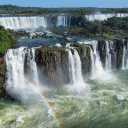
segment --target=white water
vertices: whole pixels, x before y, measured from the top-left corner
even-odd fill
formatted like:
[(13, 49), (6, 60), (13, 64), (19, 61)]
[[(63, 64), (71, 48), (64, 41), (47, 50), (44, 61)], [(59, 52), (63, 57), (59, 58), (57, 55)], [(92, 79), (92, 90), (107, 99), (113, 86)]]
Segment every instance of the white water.
[(57, 17), (57, 21), (56, 26), (61, 26), (61, 25), (65, 27), (68, 26), (70, 26), (71, 22), (71, 16), (68, 21), (68, 17), (64, 15), (61, 15)]
[(98, 41), (95, 40), (91, 42), (91, 43), (93, 47), (95, 56), (96, 56), (96, 60), (95, 64), (96, 70), (95, 68), (96, 72), (96, 75), (100, 75), (103, 74), (104, 70), (101, 62), (99, 53), (98, 48)]
[(95, 73), (95, 55), (91, 47), (88, 48), (90, 48), (90, 52), (91, 62), (91, 76), (94, 77)]
[[(90, 44), (93, 46), (93, 50), (90, 51), (91, 63), (91, 71), (92, 69), (91, 74), (91, 79), (98, 79), (104, 81), (109, 81), (107, 80), (111, 81), (114, 77), (110, 72), (106, 71), (105, 70), (103, 67), (102, 63), (100, 59), (100, 55), (99, 52), (101, 51), (98, 51), (98, 41), (96, 40), (84, 40), (79, 43), (81, 44), (87, 44), (85, 45)], [(111, 43), (110, 46), (113, 50), (113, 42), (109, 42)]]
[(126, 45), (124, 43), (125, 40), (123, 40), (123, 51), (122, 64), (122, 69), (128, 68), (127, 67), (127, 52)]
[(83, 44), (87, 44), (85, 45), (90, 44), (93, 46), (93, 51), (90, 47), (90, 53), (91, 61), (92, 73), (91, 74), (92, 78), (96, 78), (95, 77), (103, 74), (104, 72), (104, 70), (101, 62), (99, 53), (98, 48), (98, 41), (96, 40), (90, 40), (92, 41), (86, 40), (84, 40), (78, 43)]
[(97, 14), (85, 15), (85, 16), (89, 21), (93, 21), (97, 20), (99, 21), (108, 20), (106, 19), (111, 18), (115, 16), (118, 17), (127, 17), (128, 15), (128, 13), (124, 13), (110, 14), (105, 14), (99, 13), (101, 14)]
[(113, 44), (112, 40), (111, 42), (106, 41), (106, 56), (105, 69), (107, 70), (111, 70), (112, 66), (111, 61), (111, 51)]
[(86, 85), (83, 79), (81, 65), (81, 61), (78, 53), (76, 49), (74, 49), (74, 56), (71, 51), (70, 49), (69, 52), (69, 70), (71, 85), (72, 85), (71, 88), (72, 89), (79, 93), (83, 93), (81, 92), (86, 93), (84, 92), (89, 90), (88, 89), (87, 83)]
[(13, 30), (22, 29), (33, 29), (37, 28), (41, 26), (45, 28), (47, 27), (47, 19), (44, 17), (36, 17), (32, 16), (34, 17), (1, 17), (0, 20), (0, 25), (4, 26), (6, 28), (15, 29)]
[(34, 90), (31, 87), (26, 81), (24, 75), (25, 77), (25, 71), (24, 73), (25, 67), (24, 68), (25, 61), (25, 57), (27, 54), (28, 64), (30, 67), (29, 72), (30, 70), (30, 76), (29, 76), (37, 86), (39, 84), (38, 81), (37, 69), (35, 61), (35, 49), (27, 49), (23, 47), (21, 47), (17, 49), (9, 49), (6, 55), (6, 59), (7, 71), (6, 91), (12, 96), (17, 97), (21, 100), (27, 99), (32, 94)]
[(128, 69), (128, 51), (126, 47), (127, 45), (128, 47), (128, 44), (125, 44), (125, 40), (123, 40), (123, 51), (122, 64), (122, 69)]

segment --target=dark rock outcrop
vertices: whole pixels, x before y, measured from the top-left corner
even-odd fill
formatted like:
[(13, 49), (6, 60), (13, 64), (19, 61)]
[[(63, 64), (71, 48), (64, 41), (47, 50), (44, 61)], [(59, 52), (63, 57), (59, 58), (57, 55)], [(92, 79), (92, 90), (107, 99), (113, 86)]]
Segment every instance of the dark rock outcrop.
[(82, 45), (81, 46), (77, 48), (77, 50), (80, 56), (82, 67), (82, 72), (83, 76), (84, 76), (90, 73), (91, 69), (91, 63), (90, 52), (90, 48), (88, 46)]
[(101, 61), (104, 67), (105, 67), (105, 63), (106, 53), (106, 44), (105, 40), (99, 40), (98, 43), (98, 49), (100, 56)]
[(116, 39), (114, 40), (113, 41), (115, 46), (116, 60), (116, 67), (117, 69), (121, 68), (122, 64), (123, 50), (123, 40), (121, 39)]
[[(121, 68), (122, 64), (123, 50), (123, 40), (121, 39), (114, 39), (113, 42), (113, 49), (110, 49), (111, 55), (112, 70), (114, 68), (120, 69), (118, 68)], [(100, 56), (101, 61), (104, 67), (105, 67), (106, 55), (106, 44), (105, 40), (102, 40), (98, 41), (98, 49)], [(109, 44), (110, 46), (110, 41)]]
[(69, 74), (68, 57), (68, 53), (65, 49), (61, 49), (56, 47), (52, 48), (48, 47), (44, 47), (42, 48), (36, 49), (36, 61), (38, 69), (38, 71), (40, 82), (42, 82), (41, 80), (45, 81), (45, 84), (52, 85), (62, 85), (64, 83), (69, 83)]
[(6, 63), (5, 65), (4, 57), (1, 57), (0, 60), (0, 97), (4, 97), (5, 95), (5, 75)]

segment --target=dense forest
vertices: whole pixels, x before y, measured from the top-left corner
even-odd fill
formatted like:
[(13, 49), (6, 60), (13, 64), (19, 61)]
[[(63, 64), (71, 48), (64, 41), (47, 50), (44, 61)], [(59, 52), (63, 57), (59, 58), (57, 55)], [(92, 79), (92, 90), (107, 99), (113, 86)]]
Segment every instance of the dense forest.
[(0, 5), (0, 14), (4, 14), (19, 15), (44, 15), (53, 14), (64, 13), (68, 13), (68, 15), (82, 15), (94, 13), (98, 11), (102, 12), (103, 13), (128, 13), (128, 8), (102, 8), (88, 7), (84, 8), (86, 7), (80, 8), (49, 8), (33, 7), (22, 7), (11, 5)]
[(0, 26), (0, 57), (5, 56), (3, 55), (7, 52), (8, 48), (12, 47), (12, 45), (13, 47), (17, 39), (15, 35), (13, 30), (8, 30), (10, 29), (6, 30), (3, 26)]
[(86, 16), (80, 16), (78, 17), (72, 17), (71, 26), (69, 27), (65, 27), (61, 26), (57, 27), (52, 25), (48, 27), (50, 30), (51, 31), (58, 34), (64, 34), (65, 32), (65, 31), (69, 34), (73, 35), (77, 35), (89, 38), (96, 38), (98, 39), (99, 37), (106, 38), (113, 38), (115, 37), (120, 38), (124, 38), (128, 36), (128, 17), (123, 18), (115, 17), (109, 18), (108, 20), (102, 21), (94, 21), (96, 22), (89, 21), (84, 17)]

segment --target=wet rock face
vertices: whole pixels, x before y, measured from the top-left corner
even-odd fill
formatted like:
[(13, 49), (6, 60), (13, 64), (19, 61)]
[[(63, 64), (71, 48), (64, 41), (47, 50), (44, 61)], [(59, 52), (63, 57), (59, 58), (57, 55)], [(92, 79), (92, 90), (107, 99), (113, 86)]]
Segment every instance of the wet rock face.
[(101, 61), (103, 65), (103, 67), (105, 67), (105, 63), (106, 53), (106, 42), (104, 40), (100, 40), (99, 42), (98, 40), (98, 49), (100, 56)]
[(123, 50), (123, 40), (121, 39), (117, 39), (115, 40), (114, 41), (115, 48), (116, 58), (116, 67), (117, 69), (121, 68), (122, 64)]
[(57, 20), (57, 16), (52, 17), (54, 16), (49, 16), (48, 18), (47, 16), (48, 25), (51, 25), (51, 23), (55, 25), (56, 25)]
[(82, 72), (83, 76), (84, 76), (90, 73), (91, 69), (91, 63), (90, 52), (90, 48), (86, 46), (81, 46), (77, 48), (78, 53), (80, 56), (82, 67)]
[(0, 60), (0, 97), (6, 96), (5, 95), (5, 71), (6, 65), (5, 64), (4, 57), (1, 57)]
[(67, 83), (65, 84), (69, 83), (69, 72), (68, 57), (68, 53), (65, 49), (53, 48), (47, 47), (42, 48), (36, 49), (36, 64), (37, 62), (38, 71), (40, 82), (45, 81), (45, 84), (52, 85), (61, 85)]
[[(41, 83), (45, 81), (44, 85), (45, 84), (46, 84), (54, 86), (56, 85), (57, 86), (70, 83), (69, 72), (69, 56), (68, 58), (69, 53), (65, 49), (55, 48), (57, 47), (52, 48), (48, 47), (44, 47), (42, 48), (36, 49), (36, 61), (38, 69), (39, 79)], [(89, 47), (83, 46), (79, 46), (81, 47), (77, 47), (78, 55), (79, 53), (81, 61), (82, 67), (82, 74), (84, 75), (88, 75), (86, 74), (90, 73), (91, 68), (91, 64), (90, 51)], [(74, 52), (74, 50), (71, 51)]]
[[(111, 57), (112, 69), (117, 68), (117, 69), (121, 68), (122, 64), (123, 50), (123, 40), (121, 39), (114, 39), (113, 42), (114, 48), (112, 49), (110, 49)], [(100, 56), (101, 61), (104, 67), (105, 67), (106, 55), (106, 42), (104, 40), (100, 40), (99, 42), (98, 40), (98, 49)], [(110, 41), (109, 44), (110, 46)]]

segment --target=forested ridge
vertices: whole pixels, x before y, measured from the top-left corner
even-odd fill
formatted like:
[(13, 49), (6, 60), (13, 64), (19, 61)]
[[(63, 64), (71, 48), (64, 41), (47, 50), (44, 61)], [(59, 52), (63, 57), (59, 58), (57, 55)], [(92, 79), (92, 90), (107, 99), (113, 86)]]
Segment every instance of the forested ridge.
[(82, 15), (94, 13), (98, 11), (100, 11), (102, 13), (128, 13), (128, 8), (103, 8), (89, 7), (73, 8), (49, 8), (33, 7), (23, 7), (12, 5), (0, 5), (0, 14), (4, 14), (19, 15), (19, 14), (22, 15), (41, 15), (54, 14), (63, 13), (67, 13), (71, 15), (73, 14), (74, 15)]

